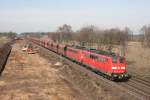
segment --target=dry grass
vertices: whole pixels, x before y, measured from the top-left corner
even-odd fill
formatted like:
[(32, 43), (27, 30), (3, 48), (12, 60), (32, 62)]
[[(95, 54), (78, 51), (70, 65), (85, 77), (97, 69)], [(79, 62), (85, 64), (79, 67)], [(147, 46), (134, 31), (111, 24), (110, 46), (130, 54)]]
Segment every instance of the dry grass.
[(132, 75), (136, 75), (144, 77), (150, 77), (150, 72), (149, 74), (150, 70), (150, 48), (146, 48), (142, 47), (141, 43), (139, 42), (130, 42), (128, 43), (127, 56), (126, 55), (128, 63), (127, 64), (128, 72), (132, 74)]
[(0, 37), (0, 44), (3, 44), (8, 42), (10, 40), (8, 38), (4, 37)]

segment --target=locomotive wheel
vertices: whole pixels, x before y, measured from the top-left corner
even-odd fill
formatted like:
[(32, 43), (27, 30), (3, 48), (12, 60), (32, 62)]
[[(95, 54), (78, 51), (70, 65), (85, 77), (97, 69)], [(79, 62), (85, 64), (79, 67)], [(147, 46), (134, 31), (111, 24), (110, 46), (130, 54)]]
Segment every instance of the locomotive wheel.
[(110, 80), (113, 81), (115, 80), (114, 77), (110, 77)]

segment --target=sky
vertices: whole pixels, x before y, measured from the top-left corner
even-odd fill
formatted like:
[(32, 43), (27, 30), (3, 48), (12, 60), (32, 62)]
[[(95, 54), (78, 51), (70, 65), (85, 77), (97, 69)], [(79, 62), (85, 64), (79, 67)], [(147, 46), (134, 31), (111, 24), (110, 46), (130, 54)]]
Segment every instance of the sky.
[(123, 29), (125, 27), (129, 27), (136, 35), (140, 29), (143, 25), (147, 25), (150, 24), (150, 0), (0, 0), (0, 32), (7, 32), (11, 31), (19, 33), (24, 32), (49, 32), (56, 31), (58, 27), (64, 25), (62, 24), (67, 24), (71, 25), (74, 31), (78, 30), (82, 27), (84, 27), (90, 25), (94, 25), (101, 29), (119, 28)]

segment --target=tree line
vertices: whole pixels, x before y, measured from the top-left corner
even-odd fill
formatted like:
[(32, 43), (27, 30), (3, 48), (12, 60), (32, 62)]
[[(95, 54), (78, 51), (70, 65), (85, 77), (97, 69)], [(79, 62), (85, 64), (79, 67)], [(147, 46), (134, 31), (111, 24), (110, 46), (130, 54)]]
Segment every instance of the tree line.
[(141, 35), (140, 33), (141, 37), (142, 38), (140, 38), (143, 45), (143, 46), (148, 47), (150, 47), (150, 25), (146, 25), (142, 27), (141, 30)]
[(65, 25), (59, 27), (56, 32), (48, 32), (42, 33), (44, 32), (40, 33), (42, 32), (35, 33), (23, 33), (22, 35), (24, 34), (24, 36), (29, 36), (27, 35), (33, 36), (40, 37), (44, 35), (48, 35), (50, 37), (55, 41), (62, 42), (75, 41), (80, 43), (81, 44), (88, 43), (92, 43), (109, 44), (125, 44), (125, 42), (131, 39), (132, 31), (128, 28), (124, 28), (126, 29), (122, 30), (118, 28), (109, 29), (105, 30), (101, 30), (96, 27), (92, 25), (84, 27), (75, 32), (73, 31), (71, 26), (66, 24), (63, 24)]
[(84, 45), (88, 46), (92, 46), (97, 45), (97, 46), (106, 45), (110, 46), (117, 45), (126, 46), (127, 42), (130, 41), (138, 41), (142, 42), (143, 45), (148, 46), (150, 47), (150, 26), (143, 26), (140, 31), (141, 34), (135, 35), (133, 33), (130, 29), (131, 28), (126, 27), (123, 29), (116, 28), (106, 29), (100, 29), (97, 27), (93, 25), (91, 25), (83, 27), (76, 31), (73, 31), (71, 26), (66, 24), (65, 24), (61, 26), (55, 31), (57, 32), (28, 32), (22, 33), (22, 36), (26, 37), (29, 36), (39, 37), (39, 38), (44, 36), (45, 35), (46, 35), (53, 40), (59, 43), (61, 42), (67, 43), (78, 44), (84, 46)]
[(13, 39), (17, 36), (17, 33), (13, 32), (0, 32), (0, 37), (4, 37), (3, 36), (8, 38)]

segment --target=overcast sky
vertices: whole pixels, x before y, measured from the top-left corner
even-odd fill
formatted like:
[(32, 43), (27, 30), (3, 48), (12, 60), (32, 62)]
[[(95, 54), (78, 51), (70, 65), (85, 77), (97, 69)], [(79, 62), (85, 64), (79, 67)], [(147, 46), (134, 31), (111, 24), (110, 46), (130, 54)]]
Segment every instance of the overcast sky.
[(135, 33), (144, 25), (150, 24), (150, 0), (0, 0), (0, 32), (8, 31), (19, 32), (23, 32), (30, 31), (34, 32), (39, 31), (39, 32), (44, 31), (44, 32), (49, 31), (56, 31), (57, 27), (66, 23), (72, 26), (73, 30), (77, 30), (81, 27), (88, 25), (95, 25), (102, 29), (104, 29), (116, 27), (122, 28), (126, 27), (126, 26), (131, 28)]

